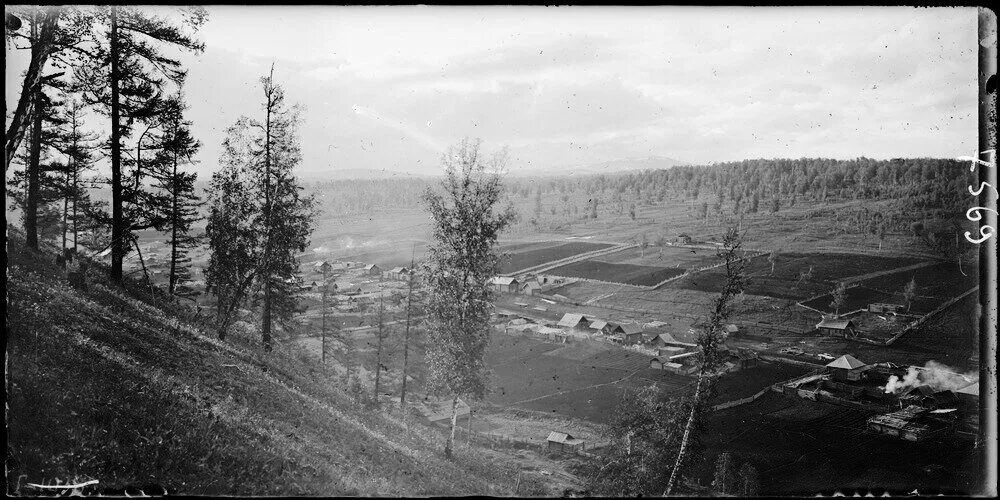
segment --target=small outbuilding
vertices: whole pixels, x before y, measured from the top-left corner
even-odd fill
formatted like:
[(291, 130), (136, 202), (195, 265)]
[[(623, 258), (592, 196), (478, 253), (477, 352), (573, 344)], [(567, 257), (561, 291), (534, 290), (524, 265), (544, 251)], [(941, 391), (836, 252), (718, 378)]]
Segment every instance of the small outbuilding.
[(567, 433), (552, 431), (547, 438), (547, 450), (551, 451), (568, 452), (575, 452), (578, 450), (582, 450), (584, 446), (584, 441), (580, 439), (576, 439), (571, 435)]
[(659, 359), (654, 357), (650, 361), (650, 368), (652, 369), (663, 370), (663, 362)]
[(627, 324), (618, 325), (623, 336), (623, 343), (626, 345), (632, 345), (642, 343), (642, 338), (643, 326), (637, 323), (625, 323)]
[(856, 336), (856, 325), (850, 319), (835, 319), (824, 317), (816, 326), (820, 333), (824, 335), (842, 335), (845, 337), (852, 337)]
[(499, 276), (491, 279), (490, 282), (491, 288), (498, 292), (507, 293), (517, 293), (520, 285), (516, 278), (510, 277)]
[(862, 373), (873, 365), (868, 365), (850, 355), (844, 355), (825, 365), (835, 380), (857, 381), (861, 379)]
[(587, 329), (592, 321), (593, 320), (579, 313), (566, 313), (556, 325), (560, 327), (582, 330)]
[(367, 264), (363, 269), (365, 274), (370, 275), (382, 275), (382, 269), (375, 264)]
[(521, 293), (528, 295), (538, 295), (541, 291), (541, 285), (535, 280), (529, 280), (521, 286)]

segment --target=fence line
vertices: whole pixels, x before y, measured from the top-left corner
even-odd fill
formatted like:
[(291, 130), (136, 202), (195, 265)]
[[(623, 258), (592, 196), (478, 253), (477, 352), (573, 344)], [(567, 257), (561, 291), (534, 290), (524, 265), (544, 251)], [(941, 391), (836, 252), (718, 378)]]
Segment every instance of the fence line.
[(885, 345), (890, 345), (893, 343), (904, 334), (912, 330), (930, 318), (936, 315), (979, 289), (979, 285), (956, 297), (948, 301), (931, 312), (925, 315), (913, 322), (901, 331), (885, 342)]
[(578, 260), (583, 260), (595, 257), (626, 250), (638, 246), (638, 244), (624, 244), (595, 250), (578, 254), (533, 266), (511, 273), (519, 275), (541, 273), (556, 267), (569, 264)]
[(712, 406), (711, 411), (717, 411), (737, 406), (754, 401), (767, 392), (773, 390), (773, 386), (767, 386), (758, 392), (750, 396)]

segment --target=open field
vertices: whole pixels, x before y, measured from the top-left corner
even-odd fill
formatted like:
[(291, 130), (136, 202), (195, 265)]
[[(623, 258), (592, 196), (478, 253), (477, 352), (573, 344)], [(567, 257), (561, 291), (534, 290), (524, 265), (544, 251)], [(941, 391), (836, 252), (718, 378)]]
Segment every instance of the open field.
[(694, 379), (648, 368), (649, 357), (611, 346), (605, 346), (570, 340), (570, 344), (556, 344), (525, 336), (495, 333), (487, 354), (487, 364), (493, 372), (493, 391), (486, 397), (489, 404), (518, 407), (601, 423), (608, 421), (624, 390), (654, 383), (671, 390), (680, 390), (689, 385)]
[(714, 251), (710, 249), (673, 246), (651, 246), (647, 249), (631, 248), (621, 251), (601, 256), (600, 260), (605, 262), (660, 267), (674, 267), (687, 269), (707, 266), (720, 262)]
[[(744, 270), (751, 280), (745, 293), (797, 300), (805, 299), (831, 290), (835, 281), (844, 278), (912, 265), (922, 260), (918, 258), (906, 257), (884, 257), (853, 254), (790, 253), (780, 254), (772, 275), (771, 266), (767, 254), (752, 258)], [(713, 292), (719, 292), (725, 279), (725, 271), (721, 268), (714, 268), (679, 279), (666, 285), (675, 288), (682, 288)], [(811, 266), (813, 270), (811, 278), (801, 283), (797, 283), (800, 272), (808, 272)]]
[(979, 284), (978, 279), (978, 263), (964, 263), (961, 271), (955, 262), (939, 262), (932, 265), (913, 270), (883, 275), (863, 282), (864, 286), (887, 293), (900, 294), (908, 282), (912, 279), (916, 282), (918, 296), (922, 298), (944, 299), (939, 302), (943, 302), (959, 295)]
[(685, 270), (678, 268), (668, 268), (604, 262), (599, 260), (586, 260), (572, 263), (552, 269), (547, 273), (558, 276), (574, 277), (641, 286), (653, 286), (669, 278), (682, 274)]
[(808, 372), (805, 368), (782, 363), (774, 363), (761, 360), (757, 366), (751, 367), (728, 373), (719, 378), (714, 387), (715, 391), (709, 403), (717, 404), (747, 397), (752, 395), (764, 388), (779, 382), (785, 381)]
[(554, 246), (547, 246), (539, 248), (534, 245), (523, 247), (518, 250), (514, 251), (502, 260), (501, 272), (507, 274), (579, 254), (613, 246), (611, 244), (603, 243), (579, 242), (562, 243)]
[(770, 392), (754, 402), (710, 414), (705, 424), (704, 432), (700, 434), (706, 455), (697, 468), (703, 485), (710, 482), (716, 457), (722, 452), (730, 452), (738, 465), (748, 460), (760, 471), (761, 491), (774, 495), (810, 495), (822, 492), (828, 494), (839, 491), (849, 495), (855, 491), (878, 493), (887, 490), (908, 494), (916, 488), (920, 493), (967, 493), (973, 488), (978, 467), (976, 453), (969, 441), (951, 438), (917, 443), (879, 436), (864, 430), (865, 421), (873, 413), (781, 396)]
[[(842, 312), (868, 308), (868, 304), (875, 302), (906, 304), (902, 293), (911, 278), (917, 283), (917, 295), (908, 312), (917, 315), (929, 313), (944, 303), (978, 285), (978, 266), (966, 264), (964, 276), (956, 263), (942, 262), (925, 267), (883, 275), (863, 281), (860, 286), (848, 288)], [(822, 311), (833, 312), (829, 305), (832, 297), (828, 294), (803, 303), (805, 305)]]
[[(883, 303), (906, 304), (902, 293), (889, 293), (864, 286), (857, 286), (846, 289), (844, 304), (839, 310), (840, 314), (861, 309), (867, 309), (870, 303)], [(916, 314), (924, 314), (933, 310), (949, 298), (940, 299), (928, 297), (918, 297), (913, 300), (909, 313)], [(826, 294), (801, 303), (806, 306), (827, 313), (835, 313), (834, 308), (830, 305), (832, 301), (832, 294)]]

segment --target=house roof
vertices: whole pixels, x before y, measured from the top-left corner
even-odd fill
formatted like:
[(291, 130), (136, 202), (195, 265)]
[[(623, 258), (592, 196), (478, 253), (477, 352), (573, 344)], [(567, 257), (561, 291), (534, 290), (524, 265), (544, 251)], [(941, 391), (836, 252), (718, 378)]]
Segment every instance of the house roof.
[(571, 327), (575, 327), (581, 322), (589, 322), (589, 318), (579, 313), (566, 313), (558, 323), (558, 326)]
[(364, 269), (369, 270), (376, 268), (378, 268), (379, 267), (375, 264), (369, 264), (365, 266)]
[(598, 319), (594, 321), (590, 324), (590, 328), (597, 330), (600, 330), (604, 328), (610, 324), (606, 321)]
[(824, 317), (816, 326), (816, 328), (828, 328), (841, 330), (845, 329), (849, 326), (853, 327), (854, 325), (852, 321), (848, 319), (833, 319)]
[(844, 355), (827, 364), (826, 367), (845, 369), (850, 370), (866, 366), (866, 364), (850, 355)]
[(637, 323), (626, 323), (620, 325), (624, 333), (628, 335), (638, 334), (642, 333), (643, 329), (642, 325)]
[(979, 396), (979, 385), (978, 381), (954, 392), (960, 394)]
[(515, 278), (511, 277), (498, 276), (491, 279), (490, 283), (497, 285), (509, 285), (517, 281)]
[(654, 340), (658, 338), (665, 343), (677, 342), (677, 341), (671, 334), (667, 333), (662, 333), (656, 336), (652, 339)]
[(686, 353), (675, 355), (669, 357), (670, 360), (683, 359), (689, 357), (694, 356), (698, 353), (696, 352), (690, 352)]
[(583, 442), (583, 440), (574, 438), (570, 435), (566, 433), (554, 431), (551, 431), (546, 440), (550, 442), (555, 442), (567, 444), (578, 444)]

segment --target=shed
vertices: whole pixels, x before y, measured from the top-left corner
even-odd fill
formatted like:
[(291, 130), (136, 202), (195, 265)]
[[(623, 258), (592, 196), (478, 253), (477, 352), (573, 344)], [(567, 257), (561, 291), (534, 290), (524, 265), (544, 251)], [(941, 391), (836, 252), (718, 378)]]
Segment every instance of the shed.
[(671, 334), (667, 333), (662, 333), (654, 336), (648, 343), (649, 347), (659, 348), (667, 346), (677, 342)]
[(663, 362), (659, 359), (654, 357), (650, 361), (650, 366), (648, 366), (652, 369), (662, 370), (663, 368)]
[(517, 293), (519, 287), (519, 283), (516, 278), (510, 277), (499, 276), (491, 279), (490, 284), (491, 288), (498, 292), (513, 293)]
[(407, 280), (409, 276), (410, 270), (405, 267), (395, 267), (387, 272), (387, 277), (391, 279), (402, 280)]
[(328, 261), (324, 260), (314, 263), (314, 270), (322, 274), (325, 274), (331, 271), (333, 267)]
[(844, 355), (825, 365), (832, 374), (835, 380), (843, 380), (856, 381), (861, 379), (861, 374), (874, 365), (868, 365), (850, 355)]
[(642, 325), (635, 323), (628, 323), (620, 325), (623, 337), (623, 340), (626, 345), (630, 345), (637, 344), (642, 342), (642, 333), (643, 329)]
[(845, 337), (851, 337), (856, 336), (856, 326), (851, 320), (845, 319), (836, 319), (824, 317), (816, 326), (820, 333), (827, 335), (842, 335)]
[(565, 313), (557, 325), (561, 327), (577, 329), (586, 329), (592, 321), (591, 319), (579, 313)]
[(380, 267), (375, 264), (369, 264), (364, 267), (364, 273), (370, 275), (381, 275), (382, 271)]
[(559, 452), (563, 452), (567, 451), (572, 452), (583, 449), (584, 444), (583, 440), (574, 438), (573, 436), (567, 433), (552, 431), (547, 438), (547, 450), (558, 450)]
[(607, 333), (605, 330), (609, 327), (610, 323), (606, 321), (600, 319), (596, 319), (590, 323), (589, 328), (597, 331), (603, 333)]
[(541, 292), (541, 285), (534, 280), (530, 280), (523, 284), (521, 288), (522, 293), (526, 295), (535, 295)]

